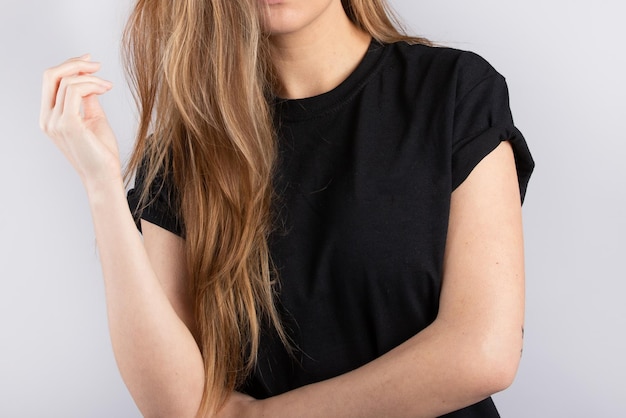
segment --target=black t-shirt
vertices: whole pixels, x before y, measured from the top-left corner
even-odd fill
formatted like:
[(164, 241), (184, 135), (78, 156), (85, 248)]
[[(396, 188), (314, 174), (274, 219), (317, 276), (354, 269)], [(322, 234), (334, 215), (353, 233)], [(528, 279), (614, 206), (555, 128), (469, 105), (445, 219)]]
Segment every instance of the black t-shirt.
[[(534, 164), (523, 137), (513, 125), (505, 80), (484, 60), (471, 52), (402, 43), (381, 45), (373, 41), (365, 57), (348, 79), (328, 93), (302, 100), (276, 100), (275, 104), (279, 149), (275, 187), (277, 198), (274, 205), (276, 228), (270, 239), (271, 255), (280, 279), (279, 307), (285, 326), (298, 350), (291, 357), (270, 330), (262, 336), (258, 366), (241, 390), (261, 399), (347, 372), (377, 358), (425, 328), (437, 317), (451, 193), (463, 182), (475, 166), (504, 139), (513, 145), (522, 199)], [(162, 191), (141, 217), (180, 235), (181, 225), (167, 195)], [(499, 415), (490, 399), (445, 416), (456, 417), (495, 417)], [(137, 196), (132, 190), (129, 194), (132, 209), (136, 208)]]

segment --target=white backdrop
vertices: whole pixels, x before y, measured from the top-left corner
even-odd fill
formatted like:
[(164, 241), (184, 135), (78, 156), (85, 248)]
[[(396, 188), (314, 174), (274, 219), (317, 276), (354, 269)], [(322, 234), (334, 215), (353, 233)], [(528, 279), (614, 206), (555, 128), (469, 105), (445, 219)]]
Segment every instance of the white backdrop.
[[(626, 171), (623, 161), (626, 150), (626, 59), (624, 18), (626, 9), (622, 0), (472, 0), (444, 0), (436, 1), (394, 0), (393, 4), (414, 31), (443, 44), (479, 52), (507, 77), (516, 124), (525, 134), (537, 163), (524, 207), (527, 256), (527, 296), (526, 347), (517, 380), (512, 387), (495, 398), (503, 417), (626, 417), (626, 340), (625, 273), (622, 263), (626, 254)], [(132, 141), (135, 113), (120, 69), (118, 46), (121, 31), (131, 0), (53, 1), (2, 0), (0, 19), (0, 142), (0, 330), (0, 417), (135, 417), (139, 415), (118, 374), (109, 342), (101, 278), (86, 198), (75, 173), (37, 127), (41, 72), (64, 59), (87, 52), (104, 63), (102, 74), (117, 85), (102, 101), (119, 138), (123, 155), (127, 155)]]

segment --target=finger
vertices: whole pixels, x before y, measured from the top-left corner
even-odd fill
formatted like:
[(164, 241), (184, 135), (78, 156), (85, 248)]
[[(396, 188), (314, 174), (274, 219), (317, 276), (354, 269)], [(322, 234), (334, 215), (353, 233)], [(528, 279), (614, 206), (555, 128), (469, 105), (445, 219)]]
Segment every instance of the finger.
[[(60, 65), (49, 69), (44, 72), (44, 76), (43, 85), (45, 89), (44, 96), (46, 96), (50, 99), (54, 97), (59, 83), (62, 78), (80, 74), (91, 74), (95, 72), (100, 68), (101, 64), (97, 62), (83, 60), (79, 58), (75, 58), (67, 61)], [(48, 102), (51, 108), (54, 104), (53, 102)]]
[(57, 92), (62, 79), (71, 76), (81, 73), (86, 74), (91, 74), (95, 72), (100, 68), (101, 64), (96, 62), (86, 61), (83, 57), (87, 58), (90, 56), (86, 55), (85, 56), (71, 59), (58, 66), (49, 69), (45, 71), (43, 76), (40, 118), (40, 122), (44, 123), (49, 117), (56, 103), (57, 97)]
[[(100, 83), (88, 82), (83, 82), (81, 83), (74, 83), (67, 86), (64, 105), (63, 116), (68, 117), (81, 116), (81, 108), (84, 98), (93, 95), (100, 95), (108, 91), (113, 86), (109, 85), (104, 85)], [(89, 117), (94, 115), (85, 115)]]
[(83, 98), (83, 112), (85, 119), (98, 117), (105, 115), (103, 110), (98, 99), (98, 95), (93, 94), (87, 96)]
[(112, 87), (112, 83), (99, 77), (90, 75), (82, 75), (78, 76), (73, 76), (65, 77), (60, 81), (55, 102), (54, 113), (58, 115), (64, 113), (64, 106), (67, 87), (74, 84), (89, 83), (101, 84), (101, 85), (109, 88)]
[(42, 88), (42, 94), (40, 116), (40, 126), (44, 130), (52, 115), (58, 99), (62, 100), (58, 103), (63, 103), (64, 93), (59, 99), (58, 92), (61, 82), (64, 78), (72, 76), (79, 73), (90, 74), (96, 71), (100, 68), (100, 64), (95, 62), (86, 62), (79, 57), (66, 62), (56, 67), (51, 68), (44, 73)]

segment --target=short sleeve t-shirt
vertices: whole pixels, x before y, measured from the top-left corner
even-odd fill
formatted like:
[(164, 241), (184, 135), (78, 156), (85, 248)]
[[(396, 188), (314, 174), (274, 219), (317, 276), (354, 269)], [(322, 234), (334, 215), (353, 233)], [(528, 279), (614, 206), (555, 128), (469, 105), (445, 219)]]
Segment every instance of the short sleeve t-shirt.
[[(288, 353), (270, 329), (262, 335), (257, 367), (240, 390), (258, 398), (273, 396), (295, 388), (346, 373), (382, 355), (427, 327), (437, 317), (451, 195), (483, 158), (505, 140), (513, 145), (522, 200), (534, 164), (523, 136), (513, 125), (505, 80), (484, 60), (471, 52), (402, 43), (382, 45), (373, 41), (366, 55), (354, 72), (338, 87), (322, 95), (300, 100), (275, 100), (275, 124), (278, 135), (279, 154), (274, 185), (277, 197), (274, 203), (275, 228), (270, 238), (270, 252), (280, 281), (278, 305), (286, 329), (297, 348), (294, 355)], [(170, 198), (171, 186), (155, 189), (157, 194), (140, 216), (181, 236), (184, 229)], [(446, 416), (453, 417), (495, 417), (499, 416), (490, 398)], [(132, 210), (137, 206), (137, 194), (132, 189), (128, 195)], [(141, 169), (136, 184), (141, 186)]]

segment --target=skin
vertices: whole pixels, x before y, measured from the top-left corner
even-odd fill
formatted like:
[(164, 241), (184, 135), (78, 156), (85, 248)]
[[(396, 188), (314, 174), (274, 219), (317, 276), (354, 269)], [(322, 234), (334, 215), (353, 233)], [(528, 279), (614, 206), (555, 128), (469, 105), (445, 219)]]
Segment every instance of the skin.
[(295, 99), (314, 96), (329, 91), (338, 85), (350, 75), (366, 53), (371, 39), (369, 35), (359, 30), (352, 25), (338, 0), (280, 0), (280, 2), (269, 6), (266, 13), (266, 28), (271, 34), (272, 57), (281, 85), (280, 95), (285, 98)]
[[(268, 417), (434, 417), (473, 404), (509, 386), (515, 376), (520, 356), (524, 310), (524, 274), (521, 208), (514, 161), (510, 145), (506, 141), (479, 163), (464, 183), (452, 193), (449, 230), (444, 263), (444, 276), (438, 317), (430, 326), (385, 355), (349, 373), (265, 400), (256, 400), (239, 393), (233, 393), (217, 417), (263, 416)], [(40, 124), (80, 175), (89, 199), (103, 271), (111, 340), (120, 372), (144, 417), (193, 417), (200, 402), (204, 379), (202, 359), (193, 335), (195, 328), (183, 287), (186, 280), (182, 238), (142, 220), (143, 241), (137, 232), (125, 198), (116, 140), (96, 97), (109, 91), (113, 85), (94, 75), (101, 66), (84, 55), (47, 70), (44, 75)], [(313, 96), (333, 89), (357, 66), (367, 48), (370, 37), (351, 26), (338, 0), (283, 0), (269, 3), (265, 24), (272, 37), (272, 53), (282, 87), (280, 95), (290, 98)]]

